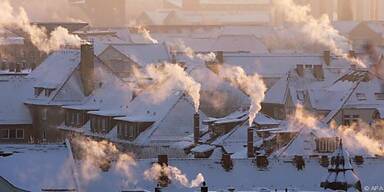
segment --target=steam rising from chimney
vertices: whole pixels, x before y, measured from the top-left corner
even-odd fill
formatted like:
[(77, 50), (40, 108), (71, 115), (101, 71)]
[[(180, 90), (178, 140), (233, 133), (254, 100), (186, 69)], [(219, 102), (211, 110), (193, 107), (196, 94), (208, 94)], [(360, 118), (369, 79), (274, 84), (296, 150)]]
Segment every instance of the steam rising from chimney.
[(143, 26), (139, 25), (138, 27), (137, 25), (138, 32), (146, 39), (150, 41), (154, 44), (158, 44), (158, 40), (155, 39), (151, 36), (150, 31)]
[(216, 57), (216, 54), (212, 52), (210, 52), (206, 54), (200, 53), (196, 54), (194, 50), (190, 47), (186, 46), (184, 42), (182, 40), (178, 40), (174, 43), (171, 43), (172, 48), (179, 51), (184, 53), (185, 55), (191, 59), (197, 58), (207, 62), (215, 61)]
[(181, 170), (176, 167), (170, 166), (162, 166), (156, 163), (149, 169), (144, 172), (144, 177), (148, 180), (157, 181), (157, 180), (161, 175), (161, 173), (166, 173), (164, 174), (173, 181), (175, 181), (179, 183), (183, 186), (185, 187), (192, 188), (200, 186), (203, 181), (204, 183), (204, 176), (200, 172), (196, 177), (196, 178), (191, 181), (189, 181), (189, 180), (185, 174), (183, 174)]
[(81, 39), (76, 35), (69, 34), (68, 30), (60, 26), (51, 32), (49, 36), (46, 34), (46, 30), (35, 25), (32, 25), (24, 9), (20, 7), (16, 12), (12, 6), (11, 6), (8, 0), (2, 0), (0, 3), (0, 8), (1, 12), (0, 17), (0, 28), (19, 28), (23, 31), (28, 34), (32, 43), (41, 51), (48, 53), (52, 51), (58, 50), (61, 46), (66, 45), (74, 46), (79, 47), (81, 43)]
[(242, 68), (237, 66), (233, 66), (223, 65), (220, 69), (219, 76), (229, 81), (233, 85), (240, 88), (243, 91), (250, 97), (251, 101), (251, 105), (249, 111), (249, 126), (252, 126), (253, 120), (255, 119), (256, 115), (261, 109), (261, 103), (264, 99), (265, 93), (267, 89), (263, 81), (260, 76), (256, 72), (253, 76), (248, 76)]
[(137, 79), (141, 79), (146, 76), (151, 78), (153, 81), (153, 85), (160, 87), (154, 91), (153, 89), (153, 94), (151, 94), (154, 100), (158, 101), (162, 101), (170, 95), (174, 89), (180, 89), (186, 92), (192, 99), (194, 104), (195, 112), (198, 112), (200, 104), (200, 93), (201, 85), (192, 78), (188, 74), (184, 69), (184, 68), (177, 64), (164, 63), (162, 64), (154, 64), (148, 65), (145, 69), (146, 74), (142, 74), (140, 71), (136, 70), (135, 74), (134, 74)]
[(129, 184), (127, 183), (133, 182), (134, 178), (132, 174), (132, 168), (136, 166), (136, 162), (132, 156), (128, 154), (120, 152), (115, 145), (107, 141), (95, 141), (88, 138), (75, 138), (73, 141), (74, 146), (80, 150), (81, 162), (80, 175), (85, 184), (85, 185), (92, 181), (100, 177), (101, 171), (100, 166), (107, 166), (114, 161), (116, 162), (113, 170), (121, 175), (124, 179), (125, 186)]
[(343, 36), (331, 25), (329, 17), (325, 15), (318, 19), (315, 18), (310, 14), (311, 10), (309, 6), (304, 6), (296, 4), (293, 0), (273, 0), (273, 3), (277, 10), (283, 13), (287, 22), (293, 23), (301, 26), (301, 31), (306, 35), (308, 39), (319, 43), (329, 48), (334, 54), (339, 55), (353, 63), (357, 65), (363, 67), (367, 66), (360, 60), (356, 58), (352, 58), (348, 56), (348, 51), (351, 50), (351, 46), (347, 38)]
[(316, 116), (305, 110), (302, 105), (297, 105), (296, 110), (294, 114), (288, 118), (289, 124), (289, 128), (292, 130), (299, 131), (302, 129), (308, 129), (312, 130), (316, 132), (317, 136), (324, 137), (331, 137), (335, 136), (339, 137), (343, 139), (343, 143), (349, 151), (357, 153), (361, 152), (366, 153), (370, 155), (384, 155), (384, 147), (382, 141), (381, 143), (382, 138), (374, 138), (373, 135), (378, 135), (380, 131), (374, 129), (368, 125), (362, 122), (359, 123), (359, 125), (355, 124), (348, 126), (337, 126), (334, 122), (329, 126), (325, 124), (321, 124), (320, 120), (316, 118)]

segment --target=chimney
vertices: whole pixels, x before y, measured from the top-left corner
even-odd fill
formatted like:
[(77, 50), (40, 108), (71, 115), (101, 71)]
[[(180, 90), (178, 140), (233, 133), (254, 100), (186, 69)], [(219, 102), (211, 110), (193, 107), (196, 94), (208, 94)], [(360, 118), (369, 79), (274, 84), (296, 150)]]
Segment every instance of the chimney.
[(85, 44), (81, 44), (81, 54), (80, 73), (83, 85), (84, 94), (87, 96), (91, 94), (94, 89), (94, 56), (93, 45), (89, 43)]
[(0, 70), (6, 70), (6, 63), (3, 59), (1, 62)]
[(164, 167), (164, 166), (168, 166), (168, 156), (166, 155), (158, 155), (158, 164)]
[(16, 63), (15, 66), (15, 72), (20, 73), (21, 71), (21, 64), (20, 63)]
[(254, 145), (253, 147), (254, 142), (253, 139), (254, 139), (253, 135), (254, 137), (253, 132), (253, 128), (248, 128), (247, 143), (247, 154), (248, 158), (250, 158), (254, 157)]
[(223, 51), (216, 51), (215, 56), (216, 54), (216, 62), (219, 64), (223, 64), (224, 62), (224, 55)]
[(201, 188), (201, 190), (199, 191), (204, 192), (208, 192), (208, 188), (205, 181), (203, 181)]
[(321, 65), (314, 65), (313, 72), (314, 77), (318, 80), (324, 80), (324, 73), (323, 66)]
[(354, 50), (349, 50), (348, 55), (349, 58), (356, 58), (356, 54)]
[(227, 171), (231, 170), (233, 167), (233, 165), (231, 157), (229, 153), (223, 153), (222, 155), (222, 159), (221, 164), (222, 162), (222, 167)]
[(264, 169), (262, 168), (267, 168), (269, 164), (269, 162), (267, 156), (263, 155), (258, 155), (256, 158), (256, 166), (259, 168)]
[(156, 188), (155, 186), (155, 192), (161, 192), (161, 189), (160, 184), (157, 184)]
[(177, 55), (176, 50), (172, 49), (171, 49), (171, 63), (173, 64), (177, 64), (176, 53)]
[(323, 58), (324, 62), (326, 65), (330, 65), (331, 63), (331, 52), (328, 50), (327, 50), (323, 52)]
[(302, 64), (297, 64), (296, 69), (297, 74), (301, 77), (305, 76), (304, 75), (304, 65)]
[(194, 116), (194, 144), (197, 145), (199, 141), (200, 135), (200, 118), (199, 113), (195, 113)]

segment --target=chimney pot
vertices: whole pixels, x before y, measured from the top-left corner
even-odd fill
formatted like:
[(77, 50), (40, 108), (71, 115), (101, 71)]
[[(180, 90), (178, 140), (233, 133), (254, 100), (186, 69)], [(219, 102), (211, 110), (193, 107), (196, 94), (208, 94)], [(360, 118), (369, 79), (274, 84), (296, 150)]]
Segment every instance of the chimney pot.
[(323, 52), (323, 58), (324, 62), (326, 65), (330, 65), (331, 63), (331, 52), (328, 50), (327, 50)]
[(247, 154), (248, 158), (250, 158), (254, 157), (254, 150), (253, 143), (254, 145), (253, 137), (254, 135), (253, 130), (252, 128), (248, 128), (247, 141)]
[(197, 145), (199, 141), (200, 137), (200, 117), (199, 113), (195, 113), (194, 116), (194, 144)]
[(216, 62), (219, 64), (223, 64), (224, 62), (224, 55), (223, 51), (216, 51), (216, 55), (215, 53), (216, 57)]

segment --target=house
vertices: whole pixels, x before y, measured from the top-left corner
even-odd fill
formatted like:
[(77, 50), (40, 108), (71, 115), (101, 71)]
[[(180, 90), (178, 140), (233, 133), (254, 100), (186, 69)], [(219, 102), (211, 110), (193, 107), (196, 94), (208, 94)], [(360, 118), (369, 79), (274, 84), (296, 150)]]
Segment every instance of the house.
[[(323, 87), (330, 86), (342, 75), (348, 71), (348, 69), (343, 67), (329, 67), (326, 65), (319, 65), (301, 64), (296, 66), (296, 68), (289, 70), (287, 74), (272, 86), (267, 92), (264, 100), (262, 103), (262, 112), (276, 119), (286, 119), (289, 115), (293, 113), (298, 104), (302, 105), (311, 111), (314, 108), (318, 115), (324, 117), (329, 111), (323, 110), (314, 106), (312, 95), (311, 93)], [(331, 107), (336, 106), (328, 101), (326, 102), (322, 102), (323, 105), (329, 105)], [(325, 94), (337, 96), (330, 92), (322, 92)], [(332, 101), (338, 102), (338, 98)]]
[(384, 23), (380, 21), (361, 21), (349, 34), (349, 38), (353, 43), (354, 48), (360, 49), (365, 47), (364, 46), (368, 44), (372, 44), (376, 46), (381, 46), (383, 45), (383, 41)]
[(159, 63), (167, 61), (170, 61), (170, 56), (167, 47), (163, 44), (123, 44), (119, 45), (117, 44), (108, 46), (98, 57), (108, 66), (112, 69), (114, 73), (118, 74), (119, 77), (126, 78), (131, 76), (133, 72), (133, 67), (139, 68), (143, 68), (149, 64)]
[(21, 143), (32, 142), (31, 138), (35, 135), (32, 124), (32, 119), (27, 107), (23, 103), (27, 98), (33, 96), (33, 92), (32, 83), (33, 83), (30, 79), (26, 78), (27, 74), (17, 73), (13, 72), (9, 73), (0, 74), (0, 89), (2, 93), (0, 95), (1, 100), (0, 105), (0, 143)]
[(81, 51), (69, 49), (61, 50), (53, 53), (27, 77), (32, 81), (33, 94), (27, 99), (24, 102), (28, 107), (31, 113), (32, 121), (35, 129), (37, 133), (35, 137), (40, 141), (52, 141), (61, 140), (62, 134), (55, 128), (64, 121), (64, 112), (61, 107), (64, 105), (72, 105), (80, 103), (87, 95), (91, 94), (96, 85), (95, 79), (93, 71), (94, 66), (94, 62), (101, 62), (94, 58), (92, 45), (82, 45)]
[[(259, 74), (268, 88), (271, 88), (274, 84), (278, 82), (280, 78), (284, 77), (287, 73), (287, 72), (296, 67), (299, 63), (308, 67), (324, 64), (324, 67), (335, 68), (334, 70), (337, 71), (336, 67), (337, 68), (346, 68), (350, 65), (346, 60), (338, 57), (332, 56), (326, 50), (322, 54), (304, 53), (250, 53), (230, 54), (232, 53), (225, 54), (223, 59), (226, 64), (238, 66), (242, 67), (248, 75), (252, 75), (255, 73)], [(274, 94), (275, 97), (279, 95)]]
[[(26, 144), (2, 144), (0, 147), (0, 169), (2, 170), (2, 174), (0, 178), (0, 188), (3, 191), (75, 191), (79, 187), (75, 176), (73, 172), (75, 168), (75, 163), (69, 146), (65, 144), (48, 144), (44, 145)], [(11, 190), (3, 190), (5, 186), (7, 189), (11, 188)]]

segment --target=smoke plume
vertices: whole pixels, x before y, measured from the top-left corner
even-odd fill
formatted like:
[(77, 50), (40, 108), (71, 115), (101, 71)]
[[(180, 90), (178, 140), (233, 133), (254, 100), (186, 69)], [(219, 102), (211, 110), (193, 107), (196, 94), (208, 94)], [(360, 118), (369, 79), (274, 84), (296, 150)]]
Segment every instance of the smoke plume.
[(164, 63), (162, 64), (154, 64), (148, 65), (145, 69), (145, 74), (136, 69), (134, 75), (136, 79), (144, 79), (149, 77), (152, 81), (153, 88), (154, 89), (150, 90), (152, 98), (155, 102), (160, 102), (167, 98), (176, 89), (180, 89), (184, 91), (192, 98), (194, 105), (195, 111), (198, 112), (200, 105), (200, 93), (201, 85), (188, 75), (184, 68), (177, 64)]
[(263, 81), (260, 76), (256, 72), (253, 76), (248, 76), (242, 68), (237, 66), (229, 66), (225, 65), (220, 68), (219, 76), (227, 80), (234, 86), (239, 87), (243, 91), (250, 97), (251, 101), (251, 105), (249, 111), (249, 126), (251, 126), (255, 118), (257, 113), (261, 110), (261, 103), (265, 97), (265, 93), (267, 89)]
[(32, 25), (24, 9), (20, 7), (18, 10), (14, 10), (14, 9), (10, 4), (8, 0), (4, 0), (0, 2), (0, 10), (2, 11), (0, 15), (0, 29), (5, 28), (11, 28), (20, 29), (28, 35), (32, 43), (41, 51), (48, 53), (52, 51), (58, 50), (61, 46), (68, 45), (72, 46), (79, 47), (81, 43), (81, 39), (75, 35), (69, 34), (68, 30), (62, 27), (58, 27), (48, 35), (45, 29), (37, 26), (36, 25)]
[[(289, 124), (289, 128), (292, 130), (299, 131), (302, 129), (308, 129), (314, 131), (318, 137), (340, 137), (343, 141), (344, 146), (351, 152), (359, 154), (360, 153), (371, 155), (384, 155), (384, 148), (380, 133), (384, 133), (383, 130), (379, 130), (371, 127), (363, 122), (359, 122), (359, 124), (354, 124), (350, 126), (337, 125), (333, 121), (330, 126), (321, 123), (319, 119), (315, 115), (308, 111), (304, 109), (303, 105), (297, 105), (296, 110), (294, 114), (288, 118)], [(381, 122), (380, 122), (377, 127), (381, 127)], [(380, 135), (379, 137), (375, 138), (375, 135)], [(377, 125), (372, 125), (374, 127)]]
[(350, 58), (347, 53), (351, 50), (351, 46), (347, 38), (341, 35), (336, 29), (332, 27), (329, 17), (326, 15), (321, 16), (321, 18), (317, 19), (310, 14), (311, 10), (309, 6), (304, 6), (296, 4), (293, 0), (274, 0), (273, 3), (277, 10), (278, 11), (284, 14), (286, 21), (294, 24), (299, 26), (305, 37), (311, 40), (319, 43), (329, 48), (334, 54), (339, 55), (353, 63), (361, 67), (366, 67), (366, 65), (360, 60), (356, 58)]
[(139, 33), (146, 39), (150, 41), (154, 44), (158, 44), (158, 40), (155, 39), (151, 36), (150, 31), (143, 26), (140, 25), (135, 28), (137, 28)]
[(194, 50), (190, 47), (186, 46), (184, 42), (182, 40), (178, 40), (174, 43), (171, 43), (171, 47), (176, 51), (182, 52), (184, 54), (191, 59), (197, 58), (201, 60), (209, 62), (214, 61), (215, 61), (216, 57), (216, 54), (212, 52), (206, 53), (207, 54), (200, 53), (196, 54)]
[(112, 162), (115, 162), (115, 165), (113, 166), (113, 170), (123, 176), (124, 180), (124, 184), (127, 185), (134, 180), (131, 169), (136, 166), (136, 162), (132, 156), (128, 154), (120, 152), (115, 145), (107, 141), (98, 141), (92, 140), (88, 138), (74, 138), (73, 143), (76, 148), (81, 160), (80, 175), (85, 185), (92, 181), (96, 180), (100, 175), (103, 170), (109, 170), (110, 167), (112, 167)]
[(148, 180), (157, 181), (159, 177), (160, 177), (162, 173), (166, 175), (171, 181), (175, 181), (185, 187), (192, 188), (200, 186), (204, 179), (203, 175), (200, 172), (196, 177), (196, 178), (191, 181), (189, 181), (189, 180), (185, 174), (183, 174), (181, 170), (176, 167), (170, 166), (162, 166), (156, 163), (152, 165), (152, 167), (144, 172), (144, 177)]

